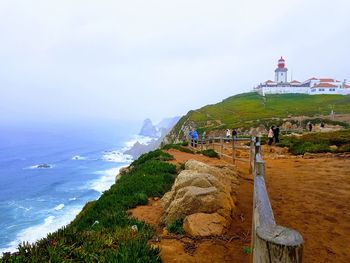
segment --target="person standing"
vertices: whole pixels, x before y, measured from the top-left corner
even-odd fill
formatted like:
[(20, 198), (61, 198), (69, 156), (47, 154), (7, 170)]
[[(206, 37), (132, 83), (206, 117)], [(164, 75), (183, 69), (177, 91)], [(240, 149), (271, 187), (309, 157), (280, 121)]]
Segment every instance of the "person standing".
[(279, 141), (279, 136), (280, 130), (278, 124), (273, 130), (274, 137), (275, 143), (278, 143)]
[(193, 133), (194, 133), (192, 129), (190, 129), (189, 134), (189, 138), (190, 144), (193, 148)]
[(270, 130), (269, 128), (268, 137), (268, 145), (272, 145), (274, 137), (274, 131), (273, 133), (274, 127), (275, 126), (271, 126)]
[(237, 133), (236, 129), (233, 129), (232, 132), (232, 138), (236, 138), (237, 137)]
[(312, 123), (310, 121), (308, 124), (309, 132), (311, 132), (313, 127)]
[(226, 143), (230, 142), (229, 141), (229, 140), (231, 133), (229, 129), (226, 129)]
[(194, 147), (197, 147), (198, 139), (198, 132), (195, 130), (194, 129), (193, 135)]

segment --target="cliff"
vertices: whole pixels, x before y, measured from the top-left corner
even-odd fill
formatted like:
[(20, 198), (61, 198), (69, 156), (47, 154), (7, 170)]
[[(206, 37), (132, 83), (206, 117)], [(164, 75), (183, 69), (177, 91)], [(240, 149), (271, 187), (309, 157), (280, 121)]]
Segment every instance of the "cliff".
[(190, 111), (178, 121), (174, 127), (164, 139), (164, 144), (178, 142), (185, 139), (191, 127), (195, 129), (200, 133), (204, 131), (212, 135), (223, 135), (222, 130), (236, 128), (240, 134), (249, 133), (252, 128), (257, 128), (264, 132), (270, 125), (285, 125), (294, 128), (301, 125), (305, 125), (305, 121), (314, 119), (316, 121), (323, 119), (327, 122), (344, 126), (348, 125), (343, 120), (339, 121), (335, 121), (331, 115), (332, 109), (334, 114), (350, 114), (350, 95), (345, 96), (339, 95), (320, 95), (292, 94), (278, 94), (262, 96), (254, 92), (250, 93), (245, 93), (233, 96), (213, 105), (208, 105), (198, 109)]

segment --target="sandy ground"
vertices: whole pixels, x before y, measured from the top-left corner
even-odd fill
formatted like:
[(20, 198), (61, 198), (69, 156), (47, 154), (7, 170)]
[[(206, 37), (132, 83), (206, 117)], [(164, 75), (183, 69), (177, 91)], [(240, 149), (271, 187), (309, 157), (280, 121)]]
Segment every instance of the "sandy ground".
[[(350, 262), (350, 160), (349, 156), (343, 158), (332, 156), (314, 156), (313, 159), (296, 158), (287, 154), (271, 154), (267, 153), (263, 156), (266, 161), (267, 171), (266, 182), (275, 217), (278, 224), (298, 230), (303, 236), (305, 241), (304, 252), (304, 262)], [(248, 171), (248, 164), (238, 162), (236, 168), (239, 172), (240, 187), (237, 198), (237, 213), (232, 222), (230, 230), (225, 236), (205, 239), (194, 239), (184, 236), (174, 236), (169, 234), (159, 226), (159, 219), (163, 211), (159, 200), (150, 200), (149, 206), (142, 206), (132, 210), (132, 215), (156, 227), (159, 236), (152, 244), (160, 247), (163, 262), (250, 262), (250, 255), (244, 254), (244, 248), (250, 246), (253, 180)], [(179, 152), (175, 150), (168, 151), (175, 157), (174, 163), (182, 163), (189, 159), (196, 159), (211, 165), (221, 166), (230, 165), (223, 160), (214, 159), (199, 155), (195, 155)]]

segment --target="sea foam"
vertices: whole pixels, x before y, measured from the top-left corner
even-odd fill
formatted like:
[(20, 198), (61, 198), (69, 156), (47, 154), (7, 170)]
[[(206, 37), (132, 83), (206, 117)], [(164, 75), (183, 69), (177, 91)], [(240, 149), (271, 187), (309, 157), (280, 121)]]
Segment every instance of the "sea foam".
[(132, 161), (132, 157), (131, 155), (123, 154), (123, 152), (119, 151), (105, 151), (102, 157), (102, 160), (110, 162), (125, 163), (129, 163)]
[(99, 171), (95, 172), (95, 174), (102, 175), (101, 177), (88, 183), (88, 188), (92, 189), (100, 193), (102, 193), (107, 190), (115, 183), (115, 179), (121, 168), (126, 166), (120, 166), (122, 167), (118, 167), (110, 169), (103, 171)]
[(125, 147), (121, 150), (124, 151), (128, 150), (137, 142), (141, 143), (139, 144), (147, 145), (155, 139), (147, 136), (137, 135), (136, 134), (133, 138), (125, 143)]
[(58, 211), (63, 209), (65, 205), (64, 204), (60, 204), (58, 205), (53, 209), (57, 211)]
[(46, 237), (47, 234), (53, 232), (66, 225), (70, 223), (81, 210), (82, 206), (79, 207), (73, 207), (63, 215), (58, 217), (51, 215), (44, 219), (44, 221), (40, 224), (32, 226), (23, 230), (18, 233), (15, 239), (9, 243), (8, 247), (0, 249), (0, 256), (4, 252), (16, 252), (19, 244), (27, 240), (29, 243), (33, 243), (42, 238)]

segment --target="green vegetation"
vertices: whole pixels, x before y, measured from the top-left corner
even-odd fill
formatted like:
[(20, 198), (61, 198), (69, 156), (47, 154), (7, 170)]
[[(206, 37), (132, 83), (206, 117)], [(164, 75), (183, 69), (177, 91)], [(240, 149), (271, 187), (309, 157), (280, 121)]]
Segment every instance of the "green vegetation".
[[(245, 128), (256, 127), (262, 125), (267, 128), (274, 124), (279, 125), (282, 123), (282, 118), (297, 116), (329, 115), (332, 109), (336, 113), (350, 113), (350, 95), (345, 96), (341, 95), (321, 95), (293, 94), (277, 94), (262, 96), (256, 93), (245, 93), (230, 97), (217, 104), (208, 105), (197, 110), (190, 111), (183, 117), (179, 121), (175, 126), (172, 132), (173, 136), (179, 139), (184, 137), (184, 132), (180, 129), (184, 126), (190, 126), (195, 127), (200, 134), (204, 131), (221, 130), (228, 128)], [(347, 125), (338, 121), (339, 125)]]
[(183, 219), (177, 219), (175, 220), (169, 224), (167, 226), (167, 230), (168, 228), (169, 232), (177, 234), (184, 234), (185, 232), (183, 228)]
[[(303, 154), (306, 152), (312, 153), (331, 152), (350, 152), (350, 129), (346, 129), (348, 130), (343, 130), (331, 132), (315, 133), (308, 133), (298, 137), (294, 136), (283, 136), (280, 141), (277, 145), (283, 147), (288, 147), (290, 152), (296, 155)], [(337, 146), (336, 150), (330, 147), (330, 146)]]
[(205, 150), (198, 152), (206, 156), (213, 158), (219, 158), (219, 154), (215, 151), (212, 149), (209, 149)]
[(243, 247), (243, 253), (246, 254), (251, 254), (252, 252), (252, 248), (250, 247)]
[(149, 152), (145, 154), (143, 154), (136, 160), (130, 165), (132, 166), (136, 166), (144, 163), (150, 160), (166, 161), (173, 160), (173, 156), (158, 149), (157, 150)]
[[(179, 143), (181, 144), (168, 144), (163, 146), (162, 149), (165, 150), (171, 149), (175, 149), (179, 151), (189, 153), (194, 154), (194, 151), (191, 150), (182, 146), (183, 143)], [(188, 143), (187, 144), (188, 146)]]
[(4, 255), (0, 262), (126, 262), (160, 262), (159, 251), (150, 247), (147, 241), (154, 235), (154, 231), (150, 226), (127, 216), (127, 210), (141, 204), (146, 204), (149, 196), (161, 196), (171, 188), (176, 175), (176, 166), (159, 160), (169, 159), (173, 157), (158, 150), (142, 155), (142, 156), (134, 162), (130, 171), (124, 173), (118, 181), (96, 201), (87, 203), (82, 211), (71, 224), (51, 234), (32, 245), (27, 243), (20, 245), (18, 253)]

